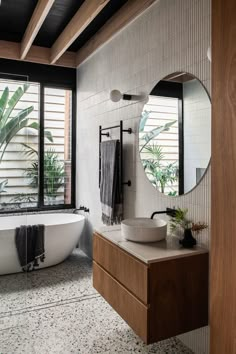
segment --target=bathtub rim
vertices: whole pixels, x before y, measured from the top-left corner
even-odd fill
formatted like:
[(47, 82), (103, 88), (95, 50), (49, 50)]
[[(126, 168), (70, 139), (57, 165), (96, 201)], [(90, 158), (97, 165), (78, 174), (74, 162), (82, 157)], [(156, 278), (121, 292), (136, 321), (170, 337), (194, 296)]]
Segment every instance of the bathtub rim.
[[(85, 222), (85, 216), (80, 214), (70, 213), (44, 213), (41, 212), (37, 213), (29, 214), (23, 213), (25, 214), (11, 215), (5, 215), (0, 217), (0, 232), (13, 230), (17, 227), (18, 227), (22, 225), (34, 225), (37, 223), (19, 223), (17, 226), (13, 227), (15, 226), (6, 225), (6, 227), (1, 227), (1, 220), (4, 219), (9, 219), (9, 217), (18, 218), (20, 218), (26, 216), (32, 217), (37, 216), (46, 216), (51, 217), (49, 216), (54, 216), (54, 217), (59, 215), (62, 217), (60, 218), (59, 218), (58, 222), (50, 223), (46, 222), (42, 223), (45, 227), (57, 226), (61, 226), (69, 224), (73, 224), (79, 222)], [(63, 220), (63, 216), (65, 216), (66, 214), (67, 218), (69, 216), (73, 218), (75, 220)]]

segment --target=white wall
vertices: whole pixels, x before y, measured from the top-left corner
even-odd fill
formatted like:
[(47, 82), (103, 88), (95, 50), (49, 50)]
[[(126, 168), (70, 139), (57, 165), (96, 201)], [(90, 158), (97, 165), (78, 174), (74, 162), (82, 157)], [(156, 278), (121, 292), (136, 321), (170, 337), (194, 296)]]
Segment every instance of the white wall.
[(211, 152), (211, 104), (207, 93), (204, 88), (198, 80), (194, 79), (183, 84), (183, 96), (184, 128), (184, 190), (189, 191), (196, 185), (196, 168), (202, 168), (206, 169), (209, 163)]
[[(159, 80), (171, 73), (178, 71), (187, 71), (200, 79), (210, 91), (210, 64), (206, 55), (210, 40), (210, 0), (160, 0), (149, 9), (78, 68), (77, 75), (78, 94), (77, 99), (77, 125), (78, 129), (77, 140), (77, 207), (81, 204), (90, 207), (90, 214), (87, 222), (88, 226), (81, 241), (81, 248), (91, 255), (92, 235), (92, 230), (101, 224), (101, 208), (99, 199), (98, 176), (98, 133), (99, 125), (107, 126), (123, 120), (125, 128), (132, 127), (134, 134), (124, 136), (125, 180), (132, 179), (132, 187), (125, 187), (125, 217), (142, 216), (150, 216), (153, 211), (173, 206), (185, 207), (189, 208), (189, 214), (195, 221), (204, 221), (210, 224), (210, 169), (197, 188), (187, 195), (175, 198), (166, 196), (155, 190), (146, 177), (140, 162), (138, 147), (138, 126), (143, 104), (126, 101), (114, 103), (109, 100), (109, 92), (113, 89), (118, 89), (127, 93), (149, 93)], [(199, 241), (208, 245), (210, 228), (197, 237)], [(199, 337), (193, 337), (190, 344), (195, 353), (199, 352), (197, 348)], [(203, 330), (202, 343), (206, 342), (207, 331)], [(113, 131), (111, 137), (117, 137)]]

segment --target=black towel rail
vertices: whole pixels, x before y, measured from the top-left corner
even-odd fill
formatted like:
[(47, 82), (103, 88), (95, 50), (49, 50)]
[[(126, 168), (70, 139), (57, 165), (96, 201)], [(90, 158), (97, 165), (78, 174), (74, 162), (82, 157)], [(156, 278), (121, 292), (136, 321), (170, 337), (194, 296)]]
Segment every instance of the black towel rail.
[(118, 125), (102, 128), (102, 126), (99, 126), (99, 187), (100, 189), (101, 181), (101, 148), (102, 136), (110, 137), (110, 133), (108, 132), (103, 132), (107, 130), (119, 128), (120, 134), (119, 142), (120, 140), (119, 149), (119, 156), (120, 156), (119, 160), (119, 164), (120, 180), (123, 186), (124, 185), (131, 186), (131, 181), (129, 180), (126, 182), (122, 182), (123, 178), (123, 133), (127, 133), (130, 134), (132, 133), (132, 129), (131, 128), (125, 129), (123, 129), (123, 121), (120, 121), (120, 124)]

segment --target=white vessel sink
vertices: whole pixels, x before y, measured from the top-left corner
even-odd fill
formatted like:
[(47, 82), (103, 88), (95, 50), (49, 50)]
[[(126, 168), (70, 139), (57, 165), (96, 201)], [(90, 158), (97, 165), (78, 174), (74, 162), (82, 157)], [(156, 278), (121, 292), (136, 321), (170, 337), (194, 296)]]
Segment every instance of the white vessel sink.
[(153, 242), (160, 241), (166, 238), (167, 232), (167, 223), (163, 220), (159, 218), (152, 219), (148, 218), (135, 218), (131, 219), (126, 219), (121, 222), (121, 232), (123, 237), (127, 240), (138, 242)]

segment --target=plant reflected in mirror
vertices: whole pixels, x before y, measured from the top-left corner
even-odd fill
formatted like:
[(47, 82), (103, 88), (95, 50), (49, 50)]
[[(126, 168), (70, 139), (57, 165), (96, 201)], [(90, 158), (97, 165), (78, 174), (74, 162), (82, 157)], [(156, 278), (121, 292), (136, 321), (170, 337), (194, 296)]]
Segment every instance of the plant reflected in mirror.
[[(209, 163), (211, 152), (211, 103), (208, 95), (204, 87), (199, 80), (192, 75), (184, 73), (175, 73), (161, 80), (154, 88), (149, 96), (149, 100), (144, 106), (139, 125), (139, 151), (142, 164), (147, 177), (154, 187), (164, 194), (170, 196), (177, 196), (187, 193), (191, 190), (200, 182), (206, 171)], [(199, 171), (205, 171), (200, 175)]]

